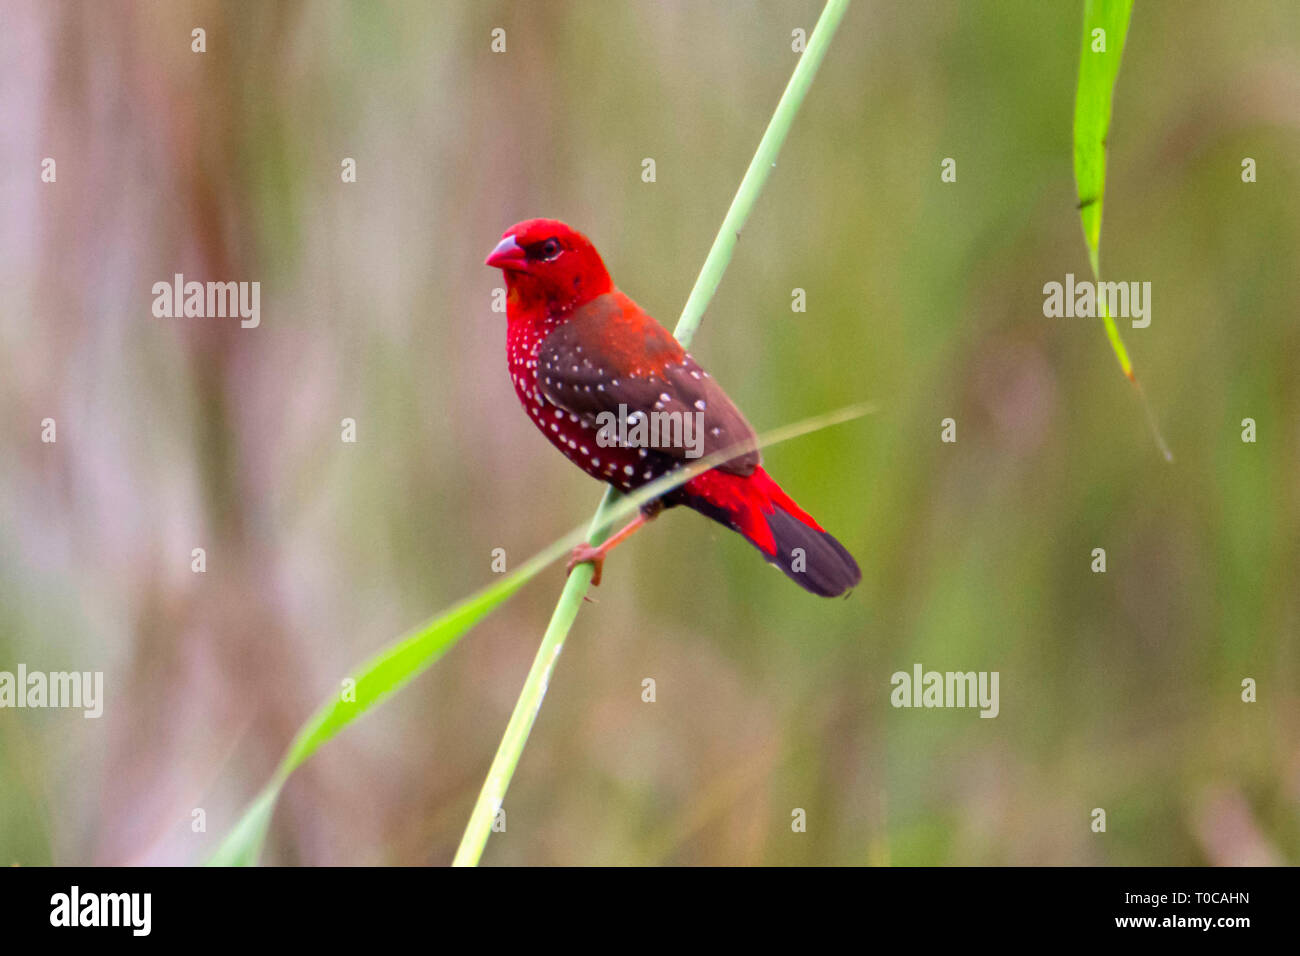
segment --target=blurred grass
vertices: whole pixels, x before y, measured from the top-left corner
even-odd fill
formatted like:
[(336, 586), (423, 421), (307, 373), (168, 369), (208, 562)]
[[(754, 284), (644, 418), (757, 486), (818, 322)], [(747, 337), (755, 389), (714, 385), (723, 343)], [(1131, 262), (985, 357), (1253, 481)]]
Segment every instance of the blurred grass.
[[(1300, 565), (1299, 349), (1300, 9), (1287, 2), (1136, 4), (1108, 142), (1106, 259), (1154, 285), (1153, 325), (1129, 336), (1179, 461), (1159, 461), (1092, 323), (1042, 318), (1042, 283), (1086, 270), (1070, 164), (1081, 5), (1023, 2), (962, 5), (855, 4), (712, 306), (693, 349), (760, 429), (868, 397), (881, 406), (868, 429), (818, 435), (766, 455), (770, 472), (859, 558), (865, 580), (850, 602), (814, 602), (772, 574), (745, 544), (689, 514), (669, 514), (610, 561), (604, 585), (577, 625), (510, 795), (510, 831), (494, 836), (485, 863), (1223, 862), (1204, 821), (1233, 806), (1281, 860), (1300, 860), (1300, 720), (1296, 570)], [(662, 319), (680, 303), (791, 65), (790, 30), (811, 25), (819, 3), (568, 4), (311, 5), (13, 4), (1, 46), (0, 403), (0, 666), (103, 669), (110, 700), (101, 721), (27, 711), (0, 714), (0, 862), (193, 861), (271, 773), (285, 740), (353, 662), (483, 581), (493, 547), (528, 555), (583, 518), (596, 488), (534, 434), (511, 395), (483, 256), (503, 227), (528, 215), (559, 215), (592, 235), (622, 288)], [(416, 863), (449, 860), (555, 591), (524, 591), (421, 683), (326, 748), (287, 783), (264, 860), (277, 863)], [(263, 281), (263, 327), (253, 333), (149, 317), (148, 284), (175, 271)], [(889, 708), (889, 673), (914, 664), (1002, 672), (1001, 716)], [(177, 42), (200, 16), (210, 24), (206, 60)], [(31, 171), (45, 154), (59, 156), (58, 188), (42, 187)], [(59, 445), (40, 446), (36, 422), (59, 417)], [(358, 418), (360, 444), (339, 445), (341, 417)], [(1108, 808), (1109, 833), (1087, 832), (1091, 807)], [(1259, 703), (1239, 703), (1241, 677), (1260, 680)], [(339, 159), (358, 158), (358, 183), (338, 183)], [(188, 554), (206, 544), (209, 573), (190, 575)], [(508, 54), (487, 51), (491, 27), (509, 30)], [(957, 418), (959, 443), (939, 443), (939, 420)], [(809, 832), (789, 832), (792, 807), (809, 809)], [(1107, 548), (1108, 574), (1089, 574), (1088, 554)], [(1241, 157), (1259, 161), (1259, 183), (1240, 182)], [(1257, 445), (1239, 441), (1245, 416), (1260, 423)], [(793, 287), (808, 290), (808, 313), (789, 312)], [(657, 678), (658, 703), (640, 702), (643, 677)], [(644, 156), (657, 158), (658, 182), (639, 181)], [(206, 808), (209, 833), (191, 832), (192, 808)], [(958, 159), (958, 182), (939, 182), (946, 156)]]

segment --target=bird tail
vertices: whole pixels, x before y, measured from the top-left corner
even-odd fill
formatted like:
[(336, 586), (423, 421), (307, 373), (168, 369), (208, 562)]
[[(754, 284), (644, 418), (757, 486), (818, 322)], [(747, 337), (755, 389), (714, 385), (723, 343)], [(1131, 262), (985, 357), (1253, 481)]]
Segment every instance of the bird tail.
[(749, 475), (743, 476), (715, 469), (696, 476), (683, 486), (680, 502), (739, 533), (758, 549), (766, 559), (807, 591), (825, 597), (839, 596), (861, 580), (860, 569), (849, 552), (791, 499), (760, 466)]

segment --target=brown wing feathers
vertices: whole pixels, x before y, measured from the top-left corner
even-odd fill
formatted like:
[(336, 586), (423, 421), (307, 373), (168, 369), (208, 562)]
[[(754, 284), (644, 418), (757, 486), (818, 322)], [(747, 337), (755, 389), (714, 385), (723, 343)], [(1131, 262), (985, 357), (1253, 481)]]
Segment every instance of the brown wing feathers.
[[(600, 296), (578, 309), (543, 341), (538, 353), (538, 380), (546, 400), (593, 423), (601, 412), (619, 413), (622, 404), (628, 413), (674, 413), (693, 416), (692, 423), (702, 423), (703, 456), (754, 438), (754, 431), (723, 390), (664, 328), (618, 291)], [(725, 471), (748, 476), (762, 460), (756, 449), (740, 455), (720, 467)], [(686, 459), (688, 448), (681, 444), (659, 444), (650, 446), (675, 458)]]

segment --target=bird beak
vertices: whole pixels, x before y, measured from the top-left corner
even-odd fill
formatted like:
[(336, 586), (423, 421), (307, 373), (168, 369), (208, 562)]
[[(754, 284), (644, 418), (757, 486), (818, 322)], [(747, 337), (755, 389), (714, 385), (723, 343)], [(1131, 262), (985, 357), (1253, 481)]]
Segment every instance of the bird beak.
[(512, 234), (502, 239), (485, 260), (487, 266), (505, 269), (523, 270), (525, 266), (526, 252), (517, 242)]

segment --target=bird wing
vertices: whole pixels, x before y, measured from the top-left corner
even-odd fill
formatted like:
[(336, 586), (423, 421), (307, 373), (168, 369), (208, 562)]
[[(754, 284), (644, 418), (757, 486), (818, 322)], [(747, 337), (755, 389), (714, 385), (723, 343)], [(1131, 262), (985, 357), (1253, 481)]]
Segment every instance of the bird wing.
[[(665, 412), (691, 416), (691, 429), (702, 423), (702, 431), (690, 433), (702, 437), (702, 444), (670, 441), (661, 428), (658, 440), (645, 445), (684, 461), (695, 456), (686, 453), (698, 449), (703, 457), (757, 438), (752, 428), (719, 385), (662, 326), (622, 293), (616, 291), (599, 296), (578, 309), (542, 341), (537, 354), (539, 387), (547, 400), (597, 428), (602, 412), (619, 416), (622, 405), (631, 425), (632, 414)], [(724, 471), (747, 476), (762, 462), (756, 446), (718, 467)]]

